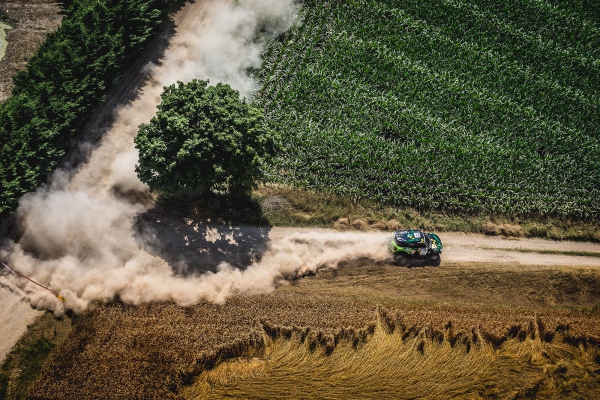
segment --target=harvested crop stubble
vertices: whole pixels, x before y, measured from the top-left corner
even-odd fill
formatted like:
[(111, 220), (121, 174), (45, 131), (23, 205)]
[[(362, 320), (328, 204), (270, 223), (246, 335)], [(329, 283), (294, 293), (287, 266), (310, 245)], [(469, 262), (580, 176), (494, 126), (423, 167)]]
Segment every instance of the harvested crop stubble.
[(234, 297), (223, 306), (206, 303), (184, 308), (171, 304), (155, 304), (139, 306), (130, 306), (119, 303), (101, 305), (78, 321), (70, 338), (46, 367), (31, 391), (31, 397), (48, 399), (99, 398), (169, 398), (186, 374), (193, 374), (224, 356), (241, 355), (244, 349), (262, 337), (256, 329), (260, 319), (267, 319), (276, 324), (307, 327), (331, 332), (339, 326), (362, 327), (374, 318), (373, 309), (339, 300), (324, 302), (299, 296), (284, 298), (266, 296)]
[(260, 355), (268, 341), (272, 339), (298, 337), (312, 349), (331, 354), (339, 343), (353, 343), (354, 347), (366, 342), (375, 331), (376, 323), (387, 332), (401, 333), (403, 340), (419, 337), (424, 340), (422, 347), (426, 349), (427, 343), (443, 340), (466, 347), (485, 342), (495, 349), (508, 340), (534, 339), (549, 342), (556, 340), (593, 350), (600, 347), (600, 316), (569, 312), (537, 311), (518, 309), (494, 312), (480, 307), (453, 308), (448, 306), (436, 307), (409, 306), (396, 310), (377, 312), (373, 302), (360, 302), (324, 294), (308, 297), (299, 293), (278, 291), (270, 295), (235, 297), (222, 306), (206, 303), (184, 308), (171, 304), (129, 306), (117, 302), (101, 305), (78, 321), (70, 338), (47, 365), (29, 394), (32, 399), (101, 398), (179, 398), (177, 393), (205, 371), (230, 358)]
[(254, 398), (319, 398), (337, 399), (362, 398), (369, 395), (373, 398), (433, 398), (437, 399), (472, 398), (566, 398), (597, 398), (600, 392), (596, 376), (598, 371), (597, 346), (573, 346), (558, 338), (548, 342), (536, 336), (534, 330), (526, 329), (524, 337), (509, 335), (503, 345), (495, 346), (479, 335), (465, 341), (452, 340), (452, 326), (440, 331), (425, 328), (408, 331), (397, 325), (393, 330), (382, 320), (376, 326), (357, 342), (346, 330), (337, 335), (334, 347), (319, 349), (297, 329), (288, 336), (269, 334), (262, 347), (262, 352), (226, 361), (212, 369), (203, 371), (192, 385), (179, 392), (187, 399)]

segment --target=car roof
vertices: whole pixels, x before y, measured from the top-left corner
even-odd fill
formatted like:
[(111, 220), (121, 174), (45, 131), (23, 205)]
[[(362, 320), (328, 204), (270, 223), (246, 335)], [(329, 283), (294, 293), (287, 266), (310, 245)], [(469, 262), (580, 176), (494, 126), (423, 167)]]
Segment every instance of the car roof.
[(399, 230), (394, 233), (395, 238), (398, 242), (409, 243), (419, 243), (425, 241), (425, 234), (420, 230)]

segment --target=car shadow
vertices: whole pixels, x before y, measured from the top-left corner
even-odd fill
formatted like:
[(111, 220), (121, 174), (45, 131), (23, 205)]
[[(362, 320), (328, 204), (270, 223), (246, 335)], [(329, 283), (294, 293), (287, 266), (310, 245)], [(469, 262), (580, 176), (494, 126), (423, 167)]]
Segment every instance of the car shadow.
[(134, 226), (140, 243), (147, 252), (162, 258), (171, 265), (176, 273), (184, 276), (209, 272), (216, 272), (220, 264), (224, 262), (235, 268), (244, 269), (254, 262), (259, 261), (268, 246), (271, 226), (236, 225), (203, 221), (192, 221), (184, 215), (169, 211), (153, 208), (138, 216), (134, 222)]
[(421, 258), (417, 258), (405, 257), (399, 256), (401, 257), (394, 257), (392, 263), (396, 266), (409, 268), (418, 267), (438, 267), (440, 264), (440, 258), (436, 261), (432, 261), (427, 259)]

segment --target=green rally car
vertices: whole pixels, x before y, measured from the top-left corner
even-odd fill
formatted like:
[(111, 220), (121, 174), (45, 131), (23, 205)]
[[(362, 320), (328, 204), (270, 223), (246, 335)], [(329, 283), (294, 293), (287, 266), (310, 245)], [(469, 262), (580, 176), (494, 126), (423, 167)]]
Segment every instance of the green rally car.
[(441, 261), (441, 255), (443, 247), (441, 239), (435, 233), (429, 233), (418, 230), (399, 230), (392, 233), (390, 237), (390, 248), (396, 265), (406, 265), (411, 266), (418, 263), (428, 265), (439, 266)]

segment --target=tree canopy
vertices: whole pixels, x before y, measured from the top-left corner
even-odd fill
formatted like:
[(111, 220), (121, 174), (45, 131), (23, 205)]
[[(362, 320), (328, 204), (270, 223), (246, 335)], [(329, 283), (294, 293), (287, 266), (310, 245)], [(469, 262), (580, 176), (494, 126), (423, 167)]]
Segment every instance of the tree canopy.
[(97, 106), (103, 101), (125, 72), (140, 56), (159, 30), (175, 0), (63, 0), (64, 14), (60, 27), (48, 35), (34, 57), (29, 60), (26, 69), (15, 76), (12, 96), (0, 104), (0, 192), (0, 216), (5, 216), (14, 211), (21, 196), (39, 186), (56, 167), (66, 154), (75, 148), (80, 130), (89, 120)]
[(167, 87), (161, 95), (162, 101), (158, 106), (158, 111), (148, 124), (141, 124), (134, 144), (139, 151), (139, 163), (136, 167), (137, 176), (154, 191), (169, 197), (207, 194), (214, 190), (225, 192), (236, 196), (247, 193), (263, 175), (262, 167), (276, 153), (275, 134), (265, 123), (262, 110), (241, 99), (239, 93), (228, 85), (219, 83), (215, 86), (208, 86), (209, 81), (194, 80), (188, 83), (179, 82)]

